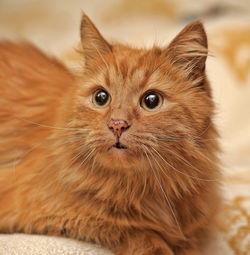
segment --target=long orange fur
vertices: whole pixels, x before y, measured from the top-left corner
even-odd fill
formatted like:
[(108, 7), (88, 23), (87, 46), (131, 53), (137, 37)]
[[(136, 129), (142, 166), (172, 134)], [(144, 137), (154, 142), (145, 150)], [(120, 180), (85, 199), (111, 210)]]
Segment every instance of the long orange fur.
[[(81, 26), (82, 50), (85, 64), (81, 75), (74, 75), (62, 64), (53, 58), (47, 56), (35, 47), (27, 43), (0, 42), (0, 216), (0, 231), (6, 233), (18, 232), (44, 234), (70, 237), (103, 245), (118, 255), (174, 255), (198, 255), (201, 238), (207, 233), (217, 210), (219, 200), (218, 189), (219, 171), (217, 153), (219, 149), (217, 143), (217, 133), (213, 123), (214, 105), (205, 72), (205, 65), (207, 54), (207, 39), (202, 23), (197, 21), (186, 26), (166, 48), (136, 49), (120, 44), (109, 44), (102, 36), (87, 16), (83, 14)], [(115, 143), (115, 137), (106, 124), (112, 119), (121, 119), (130, 124), (129, 129), (122, 133), (121, 141), (128, 149), (109, 148)], [(156, 91), (164, 97), (163, 105), (155, 111), (146, 111), (140, 106), (140, 101), (145, 91)], [(111, 96), (110, 106), (103, 108), (95, 107), (92, 102), (92, 95), (97, 88), (104, 88)]]

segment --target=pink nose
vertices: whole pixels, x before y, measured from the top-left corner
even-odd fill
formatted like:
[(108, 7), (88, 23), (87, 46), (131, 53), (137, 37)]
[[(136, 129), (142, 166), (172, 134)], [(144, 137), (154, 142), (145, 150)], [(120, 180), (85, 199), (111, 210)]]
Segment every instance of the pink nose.
[(123, 131), (124, 132), (127, 128), (128, 130), (129, 126), (127, 122), (128, 121), (122, 120), (115, 120), (111, 119), (108, 123), (108, 127), (118, 139), (121, 135)]

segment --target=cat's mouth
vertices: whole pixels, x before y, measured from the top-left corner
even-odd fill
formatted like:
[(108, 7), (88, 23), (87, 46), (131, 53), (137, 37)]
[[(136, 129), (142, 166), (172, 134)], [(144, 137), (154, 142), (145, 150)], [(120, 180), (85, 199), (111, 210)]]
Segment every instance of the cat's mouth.
[(120, 142), (119, 141), (117, 142), (111, 146), (110, 146), (108, 150), (110, 150), (112, 148), (123, 149), (127, 149), (127, 146), (126, 146)]

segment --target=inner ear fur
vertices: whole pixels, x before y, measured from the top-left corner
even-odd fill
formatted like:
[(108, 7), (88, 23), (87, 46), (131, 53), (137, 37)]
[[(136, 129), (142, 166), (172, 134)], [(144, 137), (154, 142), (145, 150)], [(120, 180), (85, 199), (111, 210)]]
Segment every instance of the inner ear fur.
[(112, 48), (110, 44), (106, 41), (93, 23), (86, 14), (83, 13), (82, 16), (80, 30), (81, 41), (82, 49), (85, 59), (86, 64), (88, 64), (88, 62), (97, 58), (101, 58), (106, 54), (111, 52)]
[(208, 46), (206, 33), (204, 28), (202, 22), (198, 20), (193, 22), (189, 24), (174, 38), (165, 51), (166, 54), (169, 58), (171, 63), (179, 69), (185, 74), (188, 79), (194, 80), (198, 79), (201, 80), (205, 73), (205, 65), (208, 53)]

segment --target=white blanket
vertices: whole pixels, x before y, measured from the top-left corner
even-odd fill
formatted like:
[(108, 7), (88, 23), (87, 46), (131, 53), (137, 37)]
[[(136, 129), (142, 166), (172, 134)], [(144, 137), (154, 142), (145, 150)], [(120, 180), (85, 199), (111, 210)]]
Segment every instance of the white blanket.
[(106, 250), (91, 244), (69, 239), (57, 237), (44, 236), (19, 234), (7, 235), (0, 234), (0, 255), (111, 255), (111, 253)]

